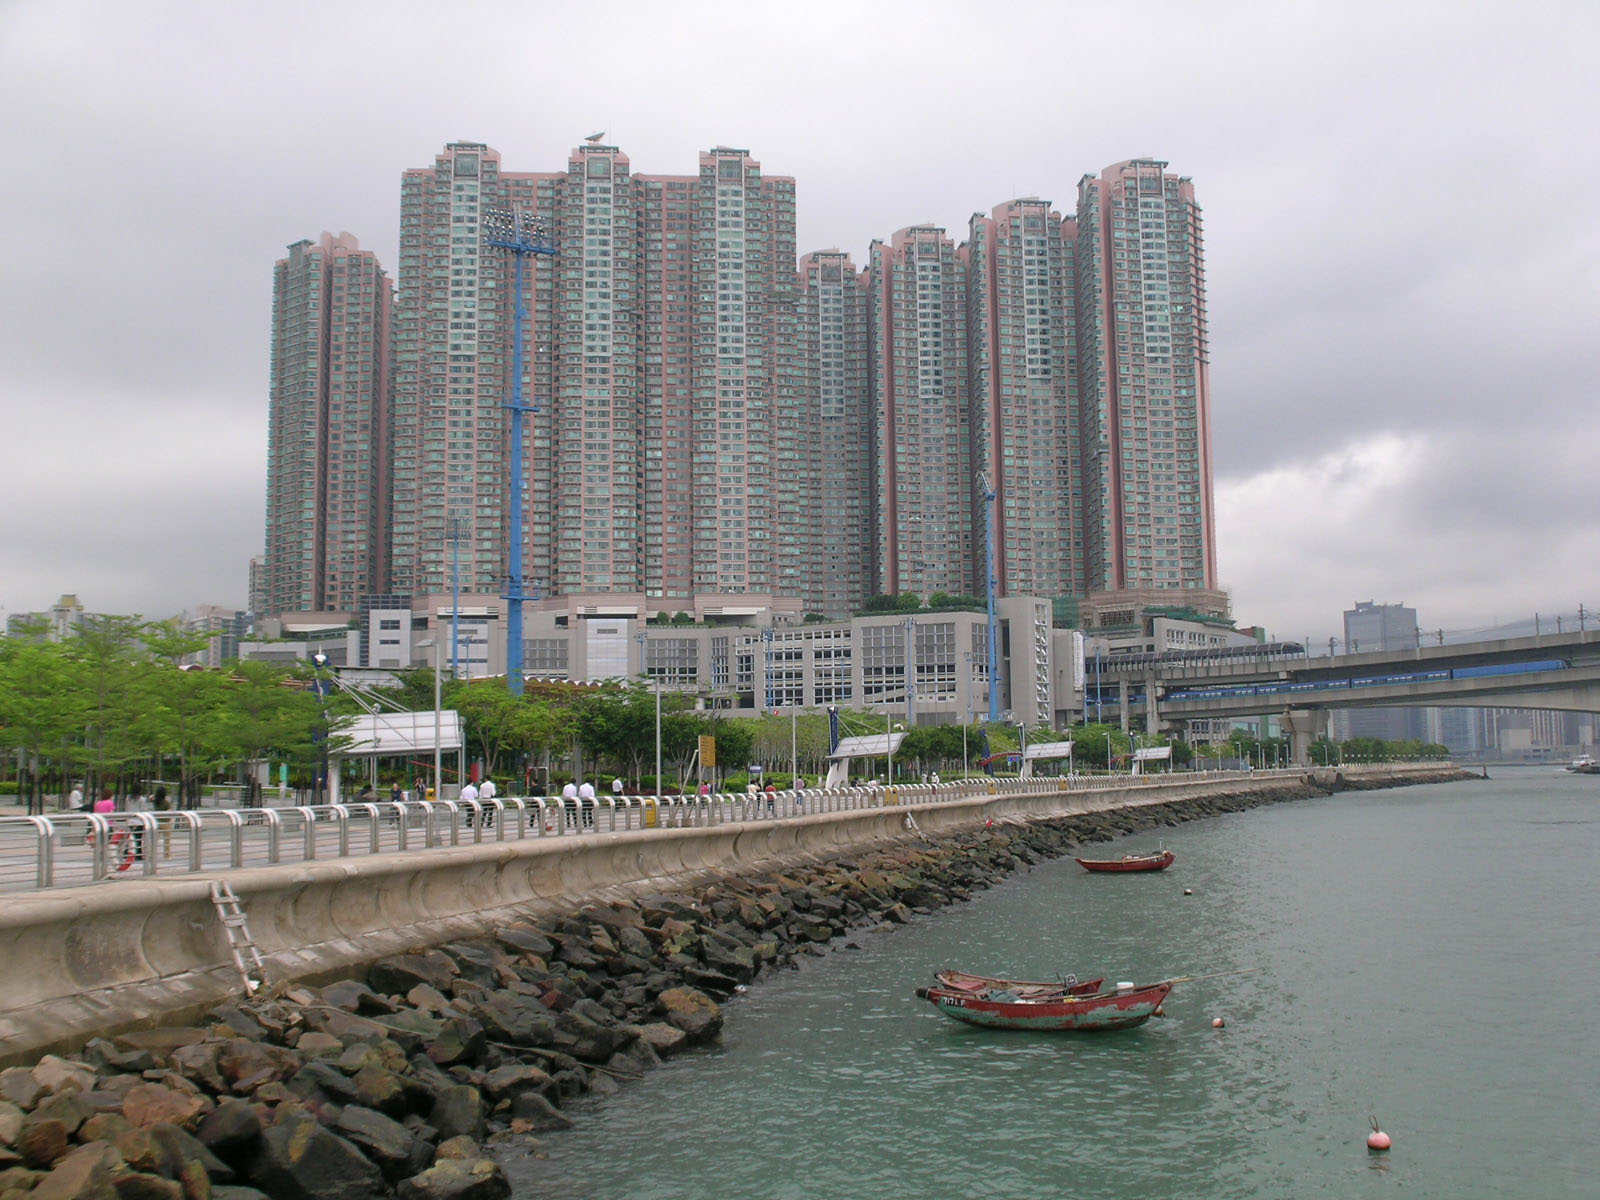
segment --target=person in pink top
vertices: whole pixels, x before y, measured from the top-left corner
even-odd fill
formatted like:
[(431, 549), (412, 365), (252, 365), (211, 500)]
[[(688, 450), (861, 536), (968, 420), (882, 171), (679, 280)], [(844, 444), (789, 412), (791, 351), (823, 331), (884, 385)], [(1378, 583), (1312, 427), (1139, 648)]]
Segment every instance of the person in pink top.
[(100, 799), (93, 804), (93, 811), (98, 814), (109, 814), (116, 811), (114, 795), (111, 789), (105, 789)]

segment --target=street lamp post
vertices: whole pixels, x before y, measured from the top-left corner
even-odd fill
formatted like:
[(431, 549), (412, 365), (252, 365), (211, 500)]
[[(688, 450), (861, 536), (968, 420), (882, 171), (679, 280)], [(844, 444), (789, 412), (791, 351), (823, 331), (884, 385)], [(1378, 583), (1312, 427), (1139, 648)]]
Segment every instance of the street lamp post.
[(330, 733), (327, 716), (328, 681), (325, 672), (329, 662), (328, 656), (320, 651), (311, 656), (314, 672), (314, 687), (320, 701), (322, 717), (321, 739), (323, 744), (321, 766), (314, 801), (319, 804), (325, 802), (328, 786), (329, 758), (327, 744)]
[(916, 670), (915, 637), (917, 623), (915, 617), (907, 617), (903, 623), (906, 633), (906, 643), (904, 672), (906, 695), (907, 727), (912, 729), (915, 724), (915, 716), (914, 703), (916, 691)]
[(434, 702), (434, 731), (433, 735), (434, 755), (434, 786), (436, 800), (442, 798), (441, 697), (441, 647), (437, 637), (417, 642), (418, 649), (433, 648)]
[(766, 626), (761, 631), (761, 639), (763, 646), (763, 691), (764, 703), (757, 702), (758, 712), (771, 712), (774, 707), (773, 701), (774, 697), (772, 682), (772, 648), (775, 635), (772, 626)]
[(660, 677), (650, 675), (648, 660), (648, 633), (642, 630), (634, 636), (641, 646), (641, 673), (652, 681), (654, 690), (655, 710), (655, 792), (658, 796), (661, 792), (662, 748), (662, 729), (661, 690)]

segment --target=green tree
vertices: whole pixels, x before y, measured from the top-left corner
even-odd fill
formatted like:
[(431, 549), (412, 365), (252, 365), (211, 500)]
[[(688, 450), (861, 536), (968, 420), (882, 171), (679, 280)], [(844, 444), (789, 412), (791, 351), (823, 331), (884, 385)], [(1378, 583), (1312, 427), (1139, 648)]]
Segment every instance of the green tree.
[(43, 813), (46, 781), (54, 767), (58, 791), (64, 796), (71, 786), (72, 757), (81, 750), (81, 734), (88, 695), (74, 677), (77, 664), (68, 658), (60, 644), (46, 642), (43, 620), (0, 640), (0, 743), (8, 752), (20, 756), (19, 790), (29, 813)]

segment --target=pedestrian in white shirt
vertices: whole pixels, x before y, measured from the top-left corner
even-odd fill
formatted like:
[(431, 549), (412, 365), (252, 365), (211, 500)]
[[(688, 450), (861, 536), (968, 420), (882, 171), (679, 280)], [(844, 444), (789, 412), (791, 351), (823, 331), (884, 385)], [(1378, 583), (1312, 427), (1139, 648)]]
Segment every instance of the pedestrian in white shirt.
[(578, 795), (583, 825), (585, 829), (593, 829), (595, 822), (595, 808), (597, 799), (593, 783), (585, 782), (579, 786)]

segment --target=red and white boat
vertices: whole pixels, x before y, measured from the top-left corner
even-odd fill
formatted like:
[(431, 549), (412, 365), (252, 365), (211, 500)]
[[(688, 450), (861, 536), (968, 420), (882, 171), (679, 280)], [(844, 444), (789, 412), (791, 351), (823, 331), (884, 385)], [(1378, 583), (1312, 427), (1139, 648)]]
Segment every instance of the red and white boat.
[(1171, 866), (1176, 857), (1173, 852), (1165, 850), (1154, 854), (1136, 855), (1125, 855), (1117, 859), (1097, 859), (1075, 858), (1077, 862), (1086, 869), (1095, 872), (1118, 872), (1161, 871)]
[(1115, 990), (1086, 995), (1027, 996), (1005, 988), (969, 990), (941, 987), (918, 988), (916, 995), (931, 1002), (941, 1014), (961, 1022), (989, 1028), (1042, 1031), (1112, 1031), (1140, 1026), (1157, 1013), (1173, 986), (1173, 980), (1146, 985), (1119, 985)]

